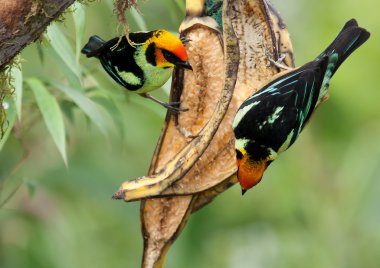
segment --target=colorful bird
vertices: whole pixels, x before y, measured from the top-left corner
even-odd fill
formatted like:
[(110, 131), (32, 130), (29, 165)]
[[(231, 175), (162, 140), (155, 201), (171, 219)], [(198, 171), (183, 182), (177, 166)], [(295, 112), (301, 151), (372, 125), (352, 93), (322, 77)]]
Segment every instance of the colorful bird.
[(243, 193), (261, 181), (264, 172), (271, 162), (276, 159), (278, 155), (288, 149), (296, 140), (318, 105), (326, 98), (330, 79), (346, 58), (369, 38), (370, 33), (358, 26), (356, 20), (352, 19), (346, 23), (333, 42), (313, 61), (277, 77), (242, 103), (237, 112), (233, 122), (233, 128), (235, 135), (235, 146), (238, 170), (237, 175)]
[(165, 103), (146, 93), (159, 88), (170, 78), (174, 66), (181, 67), (192, 70), (185, 48), (181, 40), (166, 30), (155, 30), (148, 32), (137, 32), (129, 34), (129, 39), (136, 45), (131, 45), (125, 36), (121, 38), (117, 37), (106, 42), (96, 35), (92, 36), (84, 47), (81, 52), (88, 57), (95, 57), (99, 59), (103, 67), (110, 76), (118, 83), (128, 90), (139, 94), (144, 97), (149, 98), (169, 109), (175, 111), (180, 111), (182, 110), (172, 105), (178, 105), (178, 103)]

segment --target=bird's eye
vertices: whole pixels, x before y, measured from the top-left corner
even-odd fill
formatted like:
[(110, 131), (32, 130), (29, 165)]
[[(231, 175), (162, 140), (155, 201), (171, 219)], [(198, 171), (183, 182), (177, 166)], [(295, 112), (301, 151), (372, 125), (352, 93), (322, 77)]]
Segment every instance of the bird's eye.
[(241, 159), (243, 158), (243, 154), (241, 152), (241, 150), (240, 152), (237, 148), (235, 151), (236, 151), (236, 158), (240, 160)]
[(177, 56), (170, 52), (166, 50), (162, 50), (162, 52), (164, 56), (165, 59), (169, 62), (174, 63), (181, 62), (181, 61)]

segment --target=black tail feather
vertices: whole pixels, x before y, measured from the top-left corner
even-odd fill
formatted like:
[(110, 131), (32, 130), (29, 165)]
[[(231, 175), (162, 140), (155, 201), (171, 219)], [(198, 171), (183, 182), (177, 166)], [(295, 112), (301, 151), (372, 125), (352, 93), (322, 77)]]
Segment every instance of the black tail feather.
[(350, 19), (350, 20), (346, 22), (344, 26), (340, 32), (340, 33), (345, 30), (352, 27), (358, 27), (358, 23), (357, 23), (356, 19)]
[(335, 72), (348, 56), (364, 43), (370, 36), (370, 33), (366, 29), (359, 27), (355, 19), (350, 19), (344, 26), (335, 39), (325, 50), (322, 54), (318, 57), (319, 59), (325, 56), (330, 56), (336, 53), (337, 57), (337, 60), (334, 65), (334, 70), (332, 70), (332, 74), (336, 73)]
[(88, 57), (93, 57), (93, 56), (97, 57), (101, 52), (106, 42), (98, 36), (96, 35), (92, 36), (91, 36), (87, 44), (82, 48), (81, 53), (85, 54)]

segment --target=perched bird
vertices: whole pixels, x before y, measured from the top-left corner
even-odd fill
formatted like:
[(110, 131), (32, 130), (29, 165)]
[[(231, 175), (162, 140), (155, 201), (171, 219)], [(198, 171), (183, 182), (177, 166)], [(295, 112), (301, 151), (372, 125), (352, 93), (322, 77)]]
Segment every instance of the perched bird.
[(346, 58), (369, 38), (370, 34), (364, 29), (358, 26), (356, 20), (352, 19), (346, 23), (333, 42), (313, 61), (277, 77), (242, 103), (237, 112), (233, 122), (233, 128), (235, 136), (235, 146), (238, 170), (237, 175), (243, 193), (261, 181), (264, 172), (271, 162), (276, 159), (278, 155), (288, 149), (296, 140), (318, 105), (326, 98), (330, 79)]
[(181, 40), (169, 32), (164, 30), (155, 30), (148, 32), (137, 32), (129, 34), (129, 39), (136, 45), (131, 45), (125, 36), (121, 38), (117, 37), (106, 42), (96, 35), (92, 36), (81, 51), (84, 54), (88, 57), (95, 57), (99, 59), (103, 67), (110, 76), (118, 83), (128, 90), (139, 94), (144, 97), (152, 99), (170, 110), (178, 111), (181, 109), (171, 106), (179, 103), (165, 103), (146, 93), (159, 88), (170, 78), (174, 66), (181, 67), (192, 70), (185, 48)]

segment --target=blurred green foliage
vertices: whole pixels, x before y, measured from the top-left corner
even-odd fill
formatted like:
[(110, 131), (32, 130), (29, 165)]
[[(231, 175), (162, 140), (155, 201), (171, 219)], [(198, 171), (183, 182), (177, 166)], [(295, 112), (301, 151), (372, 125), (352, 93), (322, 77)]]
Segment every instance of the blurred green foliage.
[[(85, 58), (77, 52), (90, 35), (97, 34), (106, 39), (116, 36), (116, 23), (111, 1), (103, 0), (78, 9), (73, 16), (67, 12), (65, 23), (55, 25), (47, 32), (45, 40), (27, 47), (22, 54), (23, 97), (21, 117), (20, 104), (9, 99), (8, 119), (14, 127), (5, 144), (0, 145), (0, 268), (25, 267), (139, 267), (142, 249), (139, 225), (139, 204), (112, 201), (110, 197), (122, 181), (146, 174), (152, 154), (164, 120), (165, 110), (151, 101), (125, 92), (108, 77), (95, 60)], [(380, 4), (379, 0), (348, 1), (272, 0), (281, 13), (292, 35), (297, 66), (311, 60), (325, 48), (348, 19), (355, 18), (372, 33), (370, 40), (360, 48), (344, 63), (331, 82), (331, 97), (319, 110), (296, 144), (272, 165), (259, 185), (242, 198), (238, 186), (234, 187), (192, 217), (184, 231), (168, 254), (166, 267), (229, 267), (233, 268), (272, 267), (343, 267), (378, 267), (380, 260), (380, 233), (377, 228), (380, 221), (380, 105), (379, 44)], [(127, 16), (132, 30), (166, 28), (175, 32), (184, 16), (184, 0), (150, 0), (140, 3), (143, 18), (135, 11)], [(39, 92), (48, 99), (52, 96), (58, 101), (59, 109), (50, 107), (56, 115), (48, 114), (38, 108), (34, 94)], [(64, 130), (54, 134), (48, 126), (58, 117), (63, 116)], [(161, 98), (167, 97), (167, 89), (153, 94)], [(67, 167), (59, 154), (67, 157)]]

